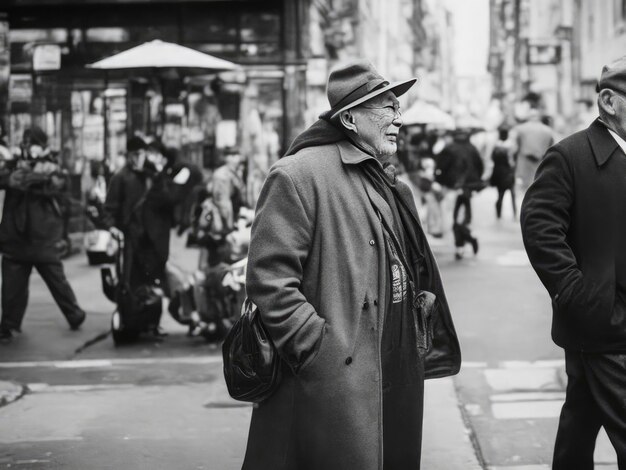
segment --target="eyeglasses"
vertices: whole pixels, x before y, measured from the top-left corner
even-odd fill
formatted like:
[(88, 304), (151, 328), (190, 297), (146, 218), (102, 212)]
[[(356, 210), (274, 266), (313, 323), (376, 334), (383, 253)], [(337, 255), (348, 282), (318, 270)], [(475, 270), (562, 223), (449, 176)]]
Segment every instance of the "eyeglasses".
[(378, 106), (380, 107), (372, 106), (368, 106), (362, 105), (363, 108), (370, 109), (377, 109), (384, 110), (386, 114), (391, 115), (392, 112), (393, 114), (393, 118), (396, 119), (401, 118), (402, 114), (399, 104), (392, 104), (394, 105)]

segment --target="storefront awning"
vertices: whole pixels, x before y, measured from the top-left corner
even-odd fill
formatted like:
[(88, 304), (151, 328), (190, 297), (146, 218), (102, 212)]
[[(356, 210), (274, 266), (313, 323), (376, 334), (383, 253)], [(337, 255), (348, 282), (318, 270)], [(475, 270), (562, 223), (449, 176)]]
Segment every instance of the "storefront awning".
[(112, 70), (142, 68), (198, 68), (219, 71), (234, 70), (240, 67), (236, 64), (184, 46), (159, 40), (153, 40), (101, 60), (92, 64), (87, 65), (88, 68), (106, 70)]

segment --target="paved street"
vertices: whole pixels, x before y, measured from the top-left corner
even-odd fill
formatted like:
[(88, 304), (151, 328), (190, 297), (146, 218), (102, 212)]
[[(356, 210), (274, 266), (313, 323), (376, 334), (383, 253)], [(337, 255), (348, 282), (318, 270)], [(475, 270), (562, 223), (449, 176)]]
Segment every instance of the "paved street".
[[(185, 335), (186, 330), (164, 314), (163, 326), (170, 334), (163, 342), (145, 341), (118, 350), (106, 335), (113, 306), (101, 293), (98, 270), (86, 265), (86, 257), (80, 254), (66, 262), (67, 273), (90, 317), (80, 332), (70, 332), (39, 277), (32, 277), (31, 299), (22, 334), (10, 344), (0, 344), (0, 403), (0, 467), (1, 468), (38, 469), (235, 469), (240, 468), (251, 407), (230, 400), (222, 383), (219, 348)], [(558, 416), (564, 395), (563, 354), (550, 340), (550, 306), (548, 297), (529, 265), (520, 240), (518, 224), (505, 206), (503, 221), (494, 221), (493, 209), (494, 193), (488, 188), (475, 200), (475, 231), (481, 242), (480, 254), (455, 263), (450, 239), (432, 241), (444, 279), (465, 358), (459, 377), (427, 382), (423, 469), (548, 470)], [(617, 469), (614, 453), (605, 435), (600, 438), (596, 458), (599, 469)], [(182, 240), (176, 239), (174, 261), (190, 270), (195, 265), (196, 253), (180, 249)]]

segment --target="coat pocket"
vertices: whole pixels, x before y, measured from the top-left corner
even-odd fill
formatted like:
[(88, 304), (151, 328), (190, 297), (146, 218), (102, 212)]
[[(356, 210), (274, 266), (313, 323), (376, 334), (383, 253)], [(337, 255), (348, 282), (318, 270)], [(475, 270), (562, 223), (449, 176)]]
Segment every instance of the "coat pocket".
[(314, 349), (304, 361), (297, 371), (297, 375), (299, 375), (306, 370), (308, 370), (312, 364), (314, 364), (320, 355), (320, 352), (323, 346), (324, 339), (328, 328), (328, 324), (329, 323), (325, 322), (322, 329), (319, 339), (317, 341)]
[(425, 352), (429, 351), (432, 345), (433, 335), (433, 322), (436, 311), (438, 301), (436, 295), (428, 291), (421, 291), (415, 296), (414, 307), (414, 315), (417, 343), (417, 347)]

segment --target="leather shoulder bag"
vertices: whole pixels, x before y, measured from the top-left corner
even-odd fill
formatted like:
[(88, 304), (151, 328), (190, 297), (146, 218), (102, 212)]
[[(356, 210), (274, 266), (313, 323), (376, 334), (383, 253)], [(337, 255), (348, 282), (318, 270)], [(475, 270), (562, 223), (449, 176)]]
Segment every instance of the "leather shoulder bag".
[(222, 346), (225, 379), (229, 394), (233, 398), (240, 401), (259, 403), (269, 397), (279, 385), (281, 376), (281, 359), (262, 322), (257, 306), (246, 298), (243, 304), (241, 316), (235, 323), (227, 335)]

